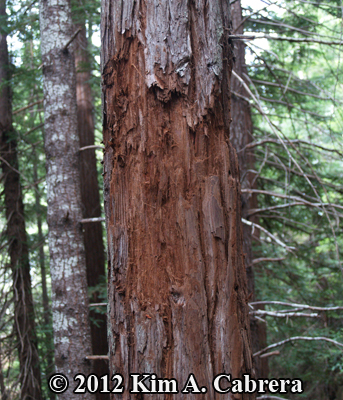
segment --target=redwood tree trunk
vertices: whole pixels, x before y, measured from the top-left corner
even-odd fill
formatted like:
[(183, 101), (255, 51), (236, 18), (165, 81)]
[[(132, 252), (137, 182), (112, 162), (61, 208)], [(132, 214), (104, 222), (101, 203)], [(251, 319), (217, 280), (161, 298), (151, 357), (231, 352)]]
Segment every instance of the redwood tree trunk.
[[(1, 166), (4, 176), (4, 201), (6, 210), (8, 246), (10, 261), (13, 277), (14, 305), (14, 326), (19, 356), (20, 374), (19, 378), (21, 386), (20, 398), (41, 400), (41, 379), (35, 327), (33, 300), (32, 296), (29, 257), (25, 225), (23, 200), (18, 169), (18, 160), (16, 135), (12, 123), (12, 109), (10, 83), (10, 69), (6, 35), (6, 29), (0, 28), (0, 142)], [(0, 15), (2, 22), (6, 17), (6, 0), (0, 0)]]
[[(79, 159), (79, 142), (77, 118), (75, 61), (73, 51), (73, 43), (69, 44), (74, 34), (71, 16), (69, 0), (59, 0), (57, 4), (54, 0), (40, 0), (40, 18), (44, 87), (45, 131), (45, 148), (47, 164), (47, 191), (50, 263), (52, 286), (52, 303), (56, 370), (66, 375), (71, 385), (75, 384), (73, 378), (78, 372), (87, 375), (91, 372), (91, 364), (85, 358), (92, 354), (91, 345), (85, 255), (81, 221), (82, 217), (80, 186)], [(73, 394), (71, 389), (58, 396), (62, 399), (86, 399), (93, 397), (89, 394)]]
[[(104, 164), (104, 191), (108, 241), (109, 277), (109, 333), (110, 369), (123, 375), (126, 389), (123, 395), (115, 398), (142, 399), (142, 395), (128, 395), (129, 373), (154, 373), (159, 377), (176, 378), (181, 390), (190, 372), (194, 374), (200, 386), (206, 386), (208, 390), (205, 399), (229, 399), (231, 395), (214, 393), (211, 383), (215, 375), (225, 373), (237, 377), (251, 372), (252, 364), (249, 337), (249, 321), (246, 302), (247, 294), (243, 254), (240, 205), (241, 199), (237, 156), (229, 141), (230, 106), (229, 93), (232, 55), (228, 40), (230, 21), (229, 0), (163, 2), (155, 0), (118, 2), (113, 0), (104, 0), (102, 8), (102, 59), (105, 155)], [(194, 398), (198, 396), (179, 393), (171, 398)], [(254, 394), (241, 394), (239, 399), (253, 399)], [(170, 397), (156, 394), (151, 399), (165, 399)]]
[[(241, 184), (243, 188), (249, 188), (256, 187), (254, 168), (255, 162), (253, 151), (250, 149), (246, 150), (246, 146), (254, 140), (250, 106), (246, 101), (238, 96), (250, 97), (238, 79), (233, 78), (231, 84), (231, 88), (233, 92), (231, 103), (232, 122), (230, 128), (230, 137), (232, 144), (237, 151), (241, 178)], [(253, 264), (252, 239), (251, 226), (243, 225), (243, 249), (245, 256), (245, 263), (247, 274), (249, 301), (255, 301), (255, 288)], [(252, 316), (250, 322), (253, 354), (262, 348), (267, 346), (266, 341), (266, 326)], [(245, 81), (246, 79), (247, 70), (245, 66), (245, 45), (243, 41), (234, 41), (234, 61), (233, 70)], [(232, 25), (234, 34), (243, 34), (242, 12), (240, 0), (232, 3)], [(257, 194), (242, 193), (242, 217), (249, 220), (249, 209), (257, 208)], [(258, 378), (268, 378), (268, 358), (261, 359), (258, 357), (254, 359), (254, 365), (256, 369), (256, 374)], [(253, 217), (253, 222), (258, 222), (257, 217)]]
[[(78, 118), (78, 128), (81, 148), (94, 145), (94, 131), (93, 102), (90, 83), (91, 76), (90, 67), (90, 59), (88, 51), (88, 47), (85, 24), (78, 24), (74, 29), (81, 28), (76, 40), (75, 60), (77, 73), (76, 78), (77, 82), (76, 87)], [(80, 152), (80, 171), (82, 208), (83, 218), (95, 218), (101, 216), (101, 210), (95, 151), (93, 147)], [(101, 282), (105, 284), (105, 257), (101, 222), (92, 222), (84, 225), (84, 236), (87, 276), (88, 287), (93, 287), (97, 285)], [(107, 340), (107, 320), (106, 315), (91, 309), (91, 318), (95, 319), (97, 323), (91, 323), (91, 332), (93, 353), (96, 355), (107, 355), (108, 351)], [(108, 373), (108, 362), (103, 360), (98, 360), (94, 362), (94, 372), (100, 376)], [(95, 292), (92, 297), (91, 301), (95, 303), (100, 303), (99, 295)], [(99, 399), (104, 399), (106, 394), (97, 394)]]

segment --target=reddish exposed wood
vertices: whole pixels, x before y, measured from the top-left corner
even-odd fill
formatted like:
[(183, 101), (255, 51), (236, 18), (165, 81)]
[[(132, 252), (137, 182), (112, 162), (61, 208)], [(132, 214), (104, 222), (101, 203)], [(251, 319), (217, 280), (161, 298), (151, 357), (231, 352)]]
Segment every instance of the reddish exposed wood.
[[(4, 201), (6, 210), (8, 246), (9, 255), (13, 278), (14, 304), (14, 327), (19, 357), (20, 374), (19, 379), (21, 386), (20, 399), (42, 399), (41, 390), (41, 381), (34, 316), (34, 308), (31, 287), (30, 266), (24, 215), (24, 208), (20, 180), (20, 176), (18, 172), (18, 162), (16, 133), (13, 128), (12, 121), (12, 111), (10, 83), (10, 69), (5, 28), (0, 27), (0, 150), (2, 161), (1, 166), (4, 177)], [(0, 0), (0, 17), (3, 22), (6, 18), (6, 0)]]
[[(101, 282), (105, 283), (105, 253), (102, 234), (102, 224), (100, 220), (95, 221), (101, 217), (101, 211), (95, 150), (90, 148), (80, 153), (80, 172), (83, 225), (87, 274), (87, 282), (89, 287), (94, 287)], [(94, 145), (94, 132), (93, 105), (91, 87), (89, 82), (91, 78), (90, 63), (88, 52), (88, 44), (84, 24), (79, 26), (80, 31), (75, 41), (76, 45), (75, 56), (76, 72), (76, 92), (78, 112), (78, 124), (80, 143), (80, 148), (87, 148)], [(91, 333), (93, 354), (108, 354), (107, 335), (107, 319), (105, 314), (101, 313), (97, 310), (91, 308), (90, 315), (91, 319), (96, 320), (96, 324), (91, 322)], [(108, 363), (98, 359), (94, 362), (93, 372), (100, 376), (108, 373)], [(96, 393), (96, 399), (102, 399), (109, 398), (107, 394)], [(94, 292), (91, 302), (99, 302), (99, 294)], [(92, 223), (86, 223), (88, 219)]]
[[(232, 108), (232, 122), (230, 128), (230, 139), (238, 155), (242, 189), (256, 187), (256, 183), (254, 180), (255, 174), (250, 170), (254, 170), (255, 159), (252, 150), (248, 149), (249, 143), (253, 142), (253, 129), (249, 104), (244, 100), (237, 96), (233, 95), (231, 100)], [(245, 263), (247, 274), (249, 299), (254, 302), (255, 296), (254, 271), (253, 264), (251, 226), (243, 225), (243, 246), (245, 257)], [(266, 347), (266, 327), (263, 323), (252, 316), (250, 322), (253, 352), (257, 351), (262, 347)], [(244, 79), (244, 74), (247, 74), (245, 63), (245, 45), (243, 41), (234, 41), (234, 69), (237, 74)], [(255, 223), (259, 222), (257, 217), (249, 217), (249, 210), (252, 208), (257, 208), (257, 195), (249, 193), (242, 193), (242, 217)], [(232, 21), (233, 31), (238, 34), (243, 34), (243, 30), (241, 2), (237, 1), (232, 4)], [(258, 378), (268, 378), (268, 359), (254, 358), (254, 365), (256, 369), (256, 374)], [(231, 86), (233, 92), (246, 96), (247, 94), (245, 90), (237, 79), (232, 79)], [(255, 237), (259, 234), (255, 229)]]
[[(203, 399), (218, 399), (223, 397), (214, 392), (211, 383), (217, 373), (231, 373), (235, 378), (252, 371), (246, 283), (242, 245), (242, 229), (240, 209), (240, 189), (237, 157), (229, 141), (230, 105), (228, 99), (231, 62), (232, 57), (226, 30), (230, 24), (228, 2), (223, 0), (190, 2), (129, 1), (121, 2), (106, 0), (103, 4), (102, 34), (103, 48), (102, 60), (103, 70), (104, 130), (105, 157), (104, 162), (104, 189), (109, 251), (109, 343), (111, 372), (122, 373), (127, 388), (130, 373), (154, 372), (159, 377), (175, 378), (182, 386), (190, 372), (194, 373), (200, 385), (209, 388)], [(126, 392), (115, 399), (142, 399), (141, 395), (130, 395)], [(254, 399), (255, 394), (241, 394), (236, 399)], [(170, 399), (165, 395), (151, 395), (151, 399)], [(184, 394), (177, 394), (174, 399), (184, 398)]]

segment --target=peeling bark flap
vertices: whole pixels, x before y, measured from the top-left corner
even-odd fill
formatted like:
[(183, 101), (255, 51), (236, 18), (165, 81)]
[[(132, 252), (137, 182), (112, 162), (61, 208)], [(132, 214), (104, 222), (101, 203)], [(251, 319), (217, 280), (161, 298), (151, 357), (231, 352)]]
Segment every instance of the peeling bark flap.
[(212, 176), (206, 179), (205, 190), (205, 196), (203, 202), (203, 211), (205, 218), (210, 222), (210, 226), (211, 232), (215, 237), (220, 238), (224, 243), (225, 239), (224, 216), (223, 209), (221, 205), (219, 180), (219, 176)]

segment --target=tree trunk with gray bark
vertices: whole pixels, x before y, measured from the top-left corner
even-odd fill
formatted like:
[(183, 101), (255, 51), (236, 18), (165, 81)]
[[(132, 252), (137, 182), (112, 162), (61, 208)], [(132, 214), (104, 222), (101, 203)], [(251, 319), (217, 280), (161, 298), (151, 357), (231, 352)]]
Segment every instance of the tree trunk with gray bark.
[[(56, 370), (66, 375), (71, 385), (75, 385), (73, 378), (78, 373), (88, 374), (92, 372), (92, 366), (86, 357), (92, 354), (89, 315), (85, 254), (81, 222), (82, 218), (80, 186), (79, 157), (79, 144), (76, 98), (76, 79), (74, 53), (72, 40), (74, 34), (69, 1), (61, 0), (57, 3), (51, 0), (40, 0), (40, 20), (44, 86), (45, 133), (45, 147), (47, 170), (47, 191), (50, 263), (52, 287), (52, 304)], [(71, 389), (58, 396), (62, 399), (89, 399), (94, 396), (87, 394), (74, 394)]]
[[(253, 172), (255, 164), (255, 159), (252, 149), (246, 149), (246, 146), (254, 140), (253, 135), (253, 127), (252, 123), (250, 105), (238, 95), (249, 97), (244, 88), (237, 78), (233, 77), (231, 85), (232, 93), (231, 105), (232, 121), (230, 128), (230, 137), (232, 144), (237, 151), (241, 180), (241, 184), (242, 188), (256, 188), (256, 174)], [(255, 288), (253, 263), (252, 241), (253, 243), (251, 226), (243, 225), (243, 249), (245, 256), (245, 263), (247, 274), (249, 301), (255, 301)], [(266, 325), (252, 316), (250, 322), (252, 341), (253, 354), (266, 346)], [(243, 41), (234, 40), (234, 61), (233, 70), (246, 82), (247, 71), (245, 64), (245, 45)], [(257, 208), (257, 194), (242, 193), (242, 217), (253, 222), (259, 223), (256, 216), (249, 218), (249, 210)], [(242, 35), (244, 26), (242, 15), (241, 2), (237, 1), (232, 4), (232, 20), (233, 34)], [(268, 378), (268, 362), (267, 358), (261, 359), (258, 357), (254, 359), (254, 364), (258, 378)], [(257, 229), (254, 235), (258, 235)]]
[[(35, 184), (35, 208), (38, 232), (39, 254), (39, 261), (41, 277), (42, 300), (43, 312), (44, 330), (46, 354), (45, 374), (48, 378), (54, 370), (53, 352), (50, 350), (53, 343), (53, 337), (51, 329), (51, 310), (49, 302), (49, 298), (47, 285), (46, 268), (46, 263), (44, 251), (45, 239), (43, 234), (42, 223), (43, 214), (42, 209), (40, 192), (39, 194), (37, 159), (37, 154), (34, 146), (33, 151), (34, 166), (33, 164), (33, 177)], [(49, 398), (54, 400), (54, 393), (49, 393)]]
[[(143, 394), (128, 394), (129, 373), (154, 373), (160, 378), (176, 378), (180, 392), (189, 374), (193, 373), (200, 387), (207, 386), (207, 392), (202, 399), (232, 399), (232, 394), (215, 394), (211, 382), (217, 374), (230, 374), (236, 378), (252, 371), (252, 361), (247, 303), (247, 287), (242, 244), (241, 199), (237, 156), (229, 140), (230, 118), (230, 84), (232, 61), (232, 50), (228, 40), (230, 24), (230, 2), (226, 0), (172, 1), (147, 0), (143, 2), (102, 0), (102, 62), (105, 154), (104, 163), (104, 188), (108, 243), (109, 274), (108, 278), (110, 371), (124, 375), (125, 392), (112, 399), (143, 399)], [(154, 394), (151, 399), (198, 398), (198, 394), (179, 394), (172, 395)], [(244, 400), (256, 398), (254, 394), (245, 393), (236, 397)]]
[[(1, 166), (3, 172), (4, 200), (6, 211), (8, 247), (9, 256), (13, 279), (14, 305), (14, 328), (19, 356), (20, 399), (25, 400), (33, 399), (38, 400), (42, 399), (40, 369), (34, 317), (34, 307), (31, 289), (31, 283), (29, 257), (25, 224), (23, 199), (19, 174), (16, 133), (12, 123), (12, 109), (10, 81), (11, 77), (5, 25), (0, 27), (0, 144)], [(2, 23), (6, 17), (6, 0), (0, 0), (0, 16)], [(4, 397), (3, 387), (1, 389)]]

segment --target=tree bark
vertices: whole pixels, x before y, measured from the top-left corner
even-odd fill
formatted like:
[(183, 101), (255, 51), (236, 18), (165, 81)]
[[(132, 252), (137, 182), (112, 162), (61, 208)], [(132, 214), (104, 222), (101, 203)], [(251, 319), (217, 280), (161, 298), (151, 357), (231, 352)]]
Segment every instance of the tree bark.
[[(45, 241), (42, 229), (42, 213), (40, 196), (38, 184), (37, 157), (36, 150), (34, 146), (33, 151), (34, 164), (33, 169), (33, 179), (36, 184), (35, 189), (35, 202), (38, 233), (39, 253), (39, 262), (41, 275), (42, 295), (43, 314), (46, 349), (46, 368), (45, 373), (47, 377), (53, 372), (54, 368), (53, 354), (50, 350), (53, 343), (53, 336), (51, 330), (51, 320), (49, 299), (46, 276), (45, 258), (44, 249)], [(51, 392), (50, 398), (54, 400), (54, 396)]]
[[(93, 145), (95, 140), (94, 133), (93, 102), (90, 83), (91, 76), (90, 67), (90, 57), (88, 51), (88, 46), (85, 23), (75, 25), (75, 32), (78, 28), (82, 28), (76, 39), (75, 60), (77, 73), (76, 78), (76, 91), (78, 114), (78, 128), (81, 148)], [(80, 153), (80, 167), (81, 189), (82, 211), (83, 218), (95, 218), (101, 216), (101, 210), (95, 151), (94, 149), (88, 149)], [(102, 222), (94, 222), (83, 225), (84, 236), (87, 276), (88, 287), (94, 287), (100, 283), (105, 283), (105, 253), (102, 232)], [(107, 320), (106, 315), (91, 309), (90, 314), (91, 318), (96, 319), (96, 324), (91, 322), (91, 331), (93, 354), (98, 355), (107, 355), (108, 351), (107, 338)], [(108, 373), (108, 362), (103, 360), (94, 361), (94, 372), (100, 376)], [(97, 303), (101, 302), (96, 291), (90, 302)], [(105, 394), (98, 393), (96, 398), (105, 399)]]
[(2, 356), (1, 341), (0, 343), (0, 384), (1, 400), (8, 400), (8, 395), (4, 380), (4, 376), (2, 368)]
[[(13, 278), (14, 304), (14, 326), (19, 356), (20, 380), (21, 387), (20, 398), (25, 400), (32, 399), (41, 400), (41, 382), (39, 360), (35, 327), (33, 297), (32, 299), (29, 256), (25, 225), (23, 200), (18, 169), (17, 140), (12, 121), (12, 110), (10, 80), (10, 68), (6, 34), (5, 29), (0, 29), (0, 140), (1, 166), (4, 176), (4, 201), (6, 210), (8, 247), (10, 262)], [(6, 0), (0, 0), (0, 16), (3, 21), (6, 17)]]
[[(254, 140), (250, 106), (246, 101), (233, 94), (231, 101), (232, 122), (230, 128), (230, 139), (237, 152), (241, 179), (241, 184), (242, 188), (256, 188), (255, 173), (253, 172), (255, 165), (254, 151), (245, 147)], [(243, 225), (243, 249), (245, 257), (245, 265), (247, 274), (249, 301), (255, 301), (255, 288), (252, 245), (252, 237), (251, 226)], [(252, 342), (252, 349), (254, 353), (266, 346), (266, 326), (255, 318), (251, 316), (250, 323)], [(247, 72), (245, 65), (245, 45), (243, 41), (234, 41), (234, 61), (233, 70), (245, 81)], [(250, 218), (248, 215), (250, 209), (257, 208), (257, 194), (242, 193), (242, 217), (258, 224), (258, 218), (254, 216)], [(243, 34), (244, 25), (242, 15), (241, 3), (240, 0), (234, 2), (231, 9), (232, 13), (232, 25), (234, 34)], [(268, 362), (267, 358), (260, 359), (259, 357), (254, 357), (254, 366), (258, 378), (268, 378)], [(237, 79), (232, 79), (231, 85), (232, 91), (246, 97), (250, 97)], [(254, 235), (258, 235), (257, 231)]]
[[(74, 34), (69, 1), (61, 0), (57, 3), (51, 0), (40, 0), (40, 18), (44, 87), (45, 133), (45, 147), (47, 171), (47, 191), (50, 263), (52, 286), (52, 304), (55, 350), (55, 360), (57, 371), (64, 373), (71, 384), (76, 373), (87, 375), (91, 372), (91, 363), (85, 358), (92, 354), (91, 345), (85, 254), (81, 221), (82, 217), (80, 188), (79, 155), (80, 144), (78, 134), (76, 95), (76, 77), (72, 38)], [(59, 395), (60, 399), (93, 398), (90, 394), (78, 395), (69, 390)]]
[[(252, 369), (245, 269), (243, 256), (240, 205), (241, 199), (237, 156), (229, 141), (230, 107), (229, 95), (232, 55), (228, 40), (230, 21), (229, 0), (164, 2), (149, 0), (143, 2), (104, 0), (102, 7), (102, 60), (105, 156), (104, 161), (104, 193), (108, 240), (109, 352), (111, 372), (123, 374), (126, 391), (116, 399), (143, 399), (142, 394), (128, 394), (129, 373), (154, 373), (160, 378), (176, 378), (181, 390), (190, 372), (194, 374), (199, 385), (208, 387), (205, 399), (230, 399), (232, 395), (215, 393), (211, 384), (217, 374), (226, 373), (238, 378)], [(159, 394), (151, 395), (151, 399), (194, 398), (199, 395), (179, 393), (173, 396)], [(256, 395), (245, 393), (236, 398), (253, 399)]]

